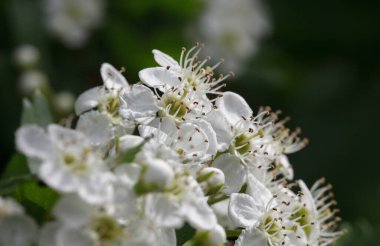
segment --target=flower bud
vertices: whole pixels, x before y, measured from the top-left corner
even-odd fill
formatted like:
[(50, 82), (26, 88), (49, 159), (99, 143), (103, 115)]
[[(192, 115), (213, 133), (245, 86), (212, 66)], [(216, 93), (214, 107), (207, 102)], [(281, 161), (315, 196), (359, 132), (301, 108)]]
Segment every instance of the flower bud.
[(135, 189), (136, 193), (141, 194), (158, 191), (162, 191), (166, 189), (173, 181), (174, 177), (174, 172), (172, 168), (165, 162), (161, 160), (157, 159), (151, 159), (147, 165), (146, 163), (143, 167), (142, 175), (138, 183), (136, 184)]
[(31, 95), (34, 91), (39, 90), (43, 91), (47, 86), (47, 80), (46, 75), (38, 71), (33, 70), (23, 73), (20, 79), (20, 90), (23, 95)]
[(220, 169), (212, 167), (206, 167), (201, 170), (197, 179), (206, 194), (213, 194), (217, 192), (223, 187), (225, 182), (225, 178), (224, 174)]
[(57, 94), (56, 93), (55, 100), (55, 105), (58, 112), (62, 114), (67, 114), (72, 112), (74, 108), (75, 98), (73, 94), (69, 92), (65, 91)]
[(37, 63), (40, 57), (39, 51), (34, 46), (30, 45), (26, 44), (28, 45), (23, 45), (17, 48), (14, 53), (14, 60), (16, 64), (17, 65), (21, 68), (30, 68), (34, 67)]

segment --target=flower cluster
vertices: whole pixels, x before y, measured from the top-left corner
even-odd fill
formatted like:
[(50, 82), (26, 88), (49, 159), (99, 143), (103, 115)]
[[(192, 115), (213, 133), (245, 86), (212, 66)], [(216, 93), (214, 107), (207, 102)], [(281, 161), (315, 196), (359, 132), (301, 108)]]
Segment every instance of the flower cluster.
[[(185, 245), (223, 245), (229, 241), (234, 241), (236, 245), (329, 245), (342, 234), (337, 228), (338, 217), (330, 186), (319, 180), (310, 189), (301, 181), (293, 181), (293, 169), (286, 156), (303, 148), (308, 142), (298, 137), (299, 130), (292, 132), (284, 126), (287, 120), (279, 120), (279, 112), (273, 112), (268, 108), (260, 108), (255, 114), (241, 96), (235, 93), (220, 91), (229, 75), (215, 76), (215, 69), (219, 64), (208, 66), (207, 60), (199, 60), (200, 45), (187, 50), (183, 49), (179, 62), (158, 50), (152, 50), (158, 66), (141, 70), (139, 76), (141, 83), (129, 84), (122, 73), (109, 64), (103, 64), (100, 69), (103, 85), (87, 90), (76, 101), (75, 109), (78, 119), (71, 127), (51, 124), (44, 128), (36, 125), (25, 125), (16, 132), (17, 149), (34, 162), (33, 171), (45, 185), (59, 193), (60, 197), (52, 211), (52, 215), (41, 228), (38, 239), (34, 238), (41, 246), (76, 245), (176, 245), (176, 231), (187, 224), (195, 230), (194, 235)], [(0, 227), (3, 212), (29, 221), (12, 202), (8, 213), (0, 200)], [(35, 224), (29, 222), (19, 227), (30, 225), (36, 231)]]

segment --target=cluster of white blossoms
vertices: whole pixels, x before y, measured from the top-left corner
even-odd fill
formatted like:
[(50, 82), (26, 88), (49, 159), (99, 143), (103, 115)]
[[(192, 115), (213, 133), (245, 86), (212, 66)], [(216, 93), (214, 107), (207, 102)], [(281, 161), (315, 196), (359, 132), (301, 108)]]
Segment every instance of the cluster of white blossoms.
[[(299, 130), (292, 132), (284, 126), (286, 120), (279, 120), (279, 112), (273, 112), (268, 108), (261, 108), (255, 114), (241, 96), (232, 92), (220, 90), (230, 75), (214, 76), (216, 66), (208, 66), (205, 60), (198, 59), (200, 45), (187, 50), (183, 49), (179, 62), (158, 50), (153, 50), (154, 58), (159, 66), (144, 69), (139, 72), (140, 83), (129, 84), (122, 73), (109, 64), (103, 64), (100, 69), (103, 85), (88, 90), (77, 98), (75, 109), (78, 119), (71, 127), (52, 124), (45, 128), (35, 125), (24, 125), (16, 132), (16, 142), (18, 150), (34, 161), (33, 171), (44, 184), (61, 195), (49, 218), (40, 228), (38, 234), (34, 223), (29, 222), (31, 229), (24, 227), (26, 240), (33, 240), (42, 246), (74, 245), (78, 246), (99, 245), (153, 245), (168, 246), (177, 244), (176, 231), (187, 225), (195, 230), (194, 236), (184, 245), (223, 245), (233, 242), (238, 246), (249, 245), (330, 245), (342, 234), (337, 228), (338, 217), (330, 186), (319, 180), (310, 189), (301, 181), (293, 181), (293, 170), (286, 156), (303, 148), (307, 141), (298, 138)], [(27, 220), (17, 205), (11, 204), (17, 212), (4, 212)], [(0, 227), (4, 205), (0, 202)], [(28, 225), (20, 222), (20, 227)], [(16, 225), (19, 220), (12, 220)]]

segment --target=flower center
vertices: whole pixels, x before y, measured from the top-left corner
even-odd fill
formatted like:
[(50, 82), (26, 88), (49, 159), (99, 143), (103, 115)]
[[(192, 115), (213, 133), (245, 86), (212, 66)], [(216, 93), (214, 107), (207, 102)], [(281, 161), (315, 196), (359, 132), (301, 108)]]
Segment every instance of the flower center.
[(72, 171), (76, 173), (82, 173), (86, 171), (87, 170), (87, 166), (85, 162), (82, 161), (84, 160), (79, 160), (72, 154), (66, 153), (68, 154), (64, 154), (63, 159), (63, 164), (69, 168)]
[(169, 96), (171, 97), (167, 97), (164, 101), (165, 108), (168, 108), (168, 114), (175, 117), (180, 118), (184, 116), (187, 112), (187, 105), (185, 101), (181, 99), (175, 98), (177, 97)]
[(114, 117), (118, 117), (119, 115), (120, 100), (119, 97), (111, 97), (106, 100), (104, 107), (105, 111), (106, 111), (111, 115)]
[(93, 230), (98, 236), (99, 241), (102, 242), (112, 242), (114, 241), (123, 234), (123, 230), (122, 226), (117, 223), (114, 219), (107, 216), (101, 216), (94, 219), (91, 224), (91, 230)]
[(291, 216), (291, 220), (297, 221), (300, 225), (301, 227), (304, 231), (307, 236), (309, 236), (311, 232), (312, 228), (311, 226), (310, 213), (308, 209), (304, 207), (299, 207), (295, 210), (297, 211)]
[(274, 236), (278, 235), (282, 228), (281, 227), (280, 223), (275, 219), (271, 216), (270, 215), (266, 217), (264, 221), (264, 222), (258, 227), (264, 231), (266, 231), (270, 236)]
[(236, 137), (235, 136), (234, 142), (234, 146), (235, 150), (241, 154), (245, 154), (246, 153), (251, 149), (251, 145), (250, 142), (251, 138), (244, 134), (241, 134)]

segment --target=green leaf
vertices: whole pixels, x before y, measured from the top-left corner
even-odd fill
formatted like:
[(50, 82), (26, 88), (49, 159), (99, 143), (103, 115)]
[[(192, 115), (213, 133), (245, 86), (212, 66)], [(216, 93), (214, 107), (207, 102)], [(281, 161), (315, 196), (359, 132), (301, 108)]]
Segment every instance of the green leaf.
[(29, 170), (25, 156), (17, 153), (15, 154), (14, 154), (10, 160), (6, 165), (0, 180), (3, 180), (12, 177), (22, 175), (29, 174)]
[(18, 186), (26, 182), (29, 182), (36, 179), (37, 178), (33, 175), (27, 174), (23, 175), (22, 175), (10, 177), (0, 181), (0, 196), (11, 195)]
[(239, 237), (242, 231), (241, 229), (237, 229), (235, 230), (226, 230), (226, 234), (227, 238), (231, 239), (235, 239)]
[(32, 215), (38, 222), (42, 222), (49, 218), (51, 209), (55, 203), (59, 196), (59, 194), (42, 184), (38, 183), (38, 178), (34, 175), (30, 174), (28, 167), (27, 160), (22, 154), (15, 154), (8, 163), (0, 179), (0, 196), (11, 196), (21, 203), (26, 210), (28, 214)]
[(177, 244), (178, 245), (182, 245), (186, 242), (190, 240), (190, 239), (194, 237), (196, 231), (190, 226), (188, 224), (184, 224), (186, 225), (181, 228), (182, 229), (176, 230)]
[(20, 154), (14, 154), (10, 161), (7, 163), (0, 180), (0, 195), (10, 195), (18, 185), (36, 179), (36, 177), (30, 174), (26, 158)]
[(58, 199), (59, 198), (59, 194), (50, 188), (45, 186), (41, 184), (36, 181), (31, 181), (33, 182), (28, 182), (18, 185), (15, 189), (12, 195), (18, 202), (24, 206), (28, 214), (32, 215), (37, 221), (41, 223), (49, 219), (51, 215), (50, 214), (52, 208)]
[(36, 124), (42, 127), (46, 127), (48, 125), (53, 122), (53, 117), (50, 108), (46, 99), (42, 94), (40, 91), (36, 91), (33, 95), (31, 99), (31, 101), (25, 98), (23, 101), (23, 108), (21, 124), (23, 125), (30, 124)]

